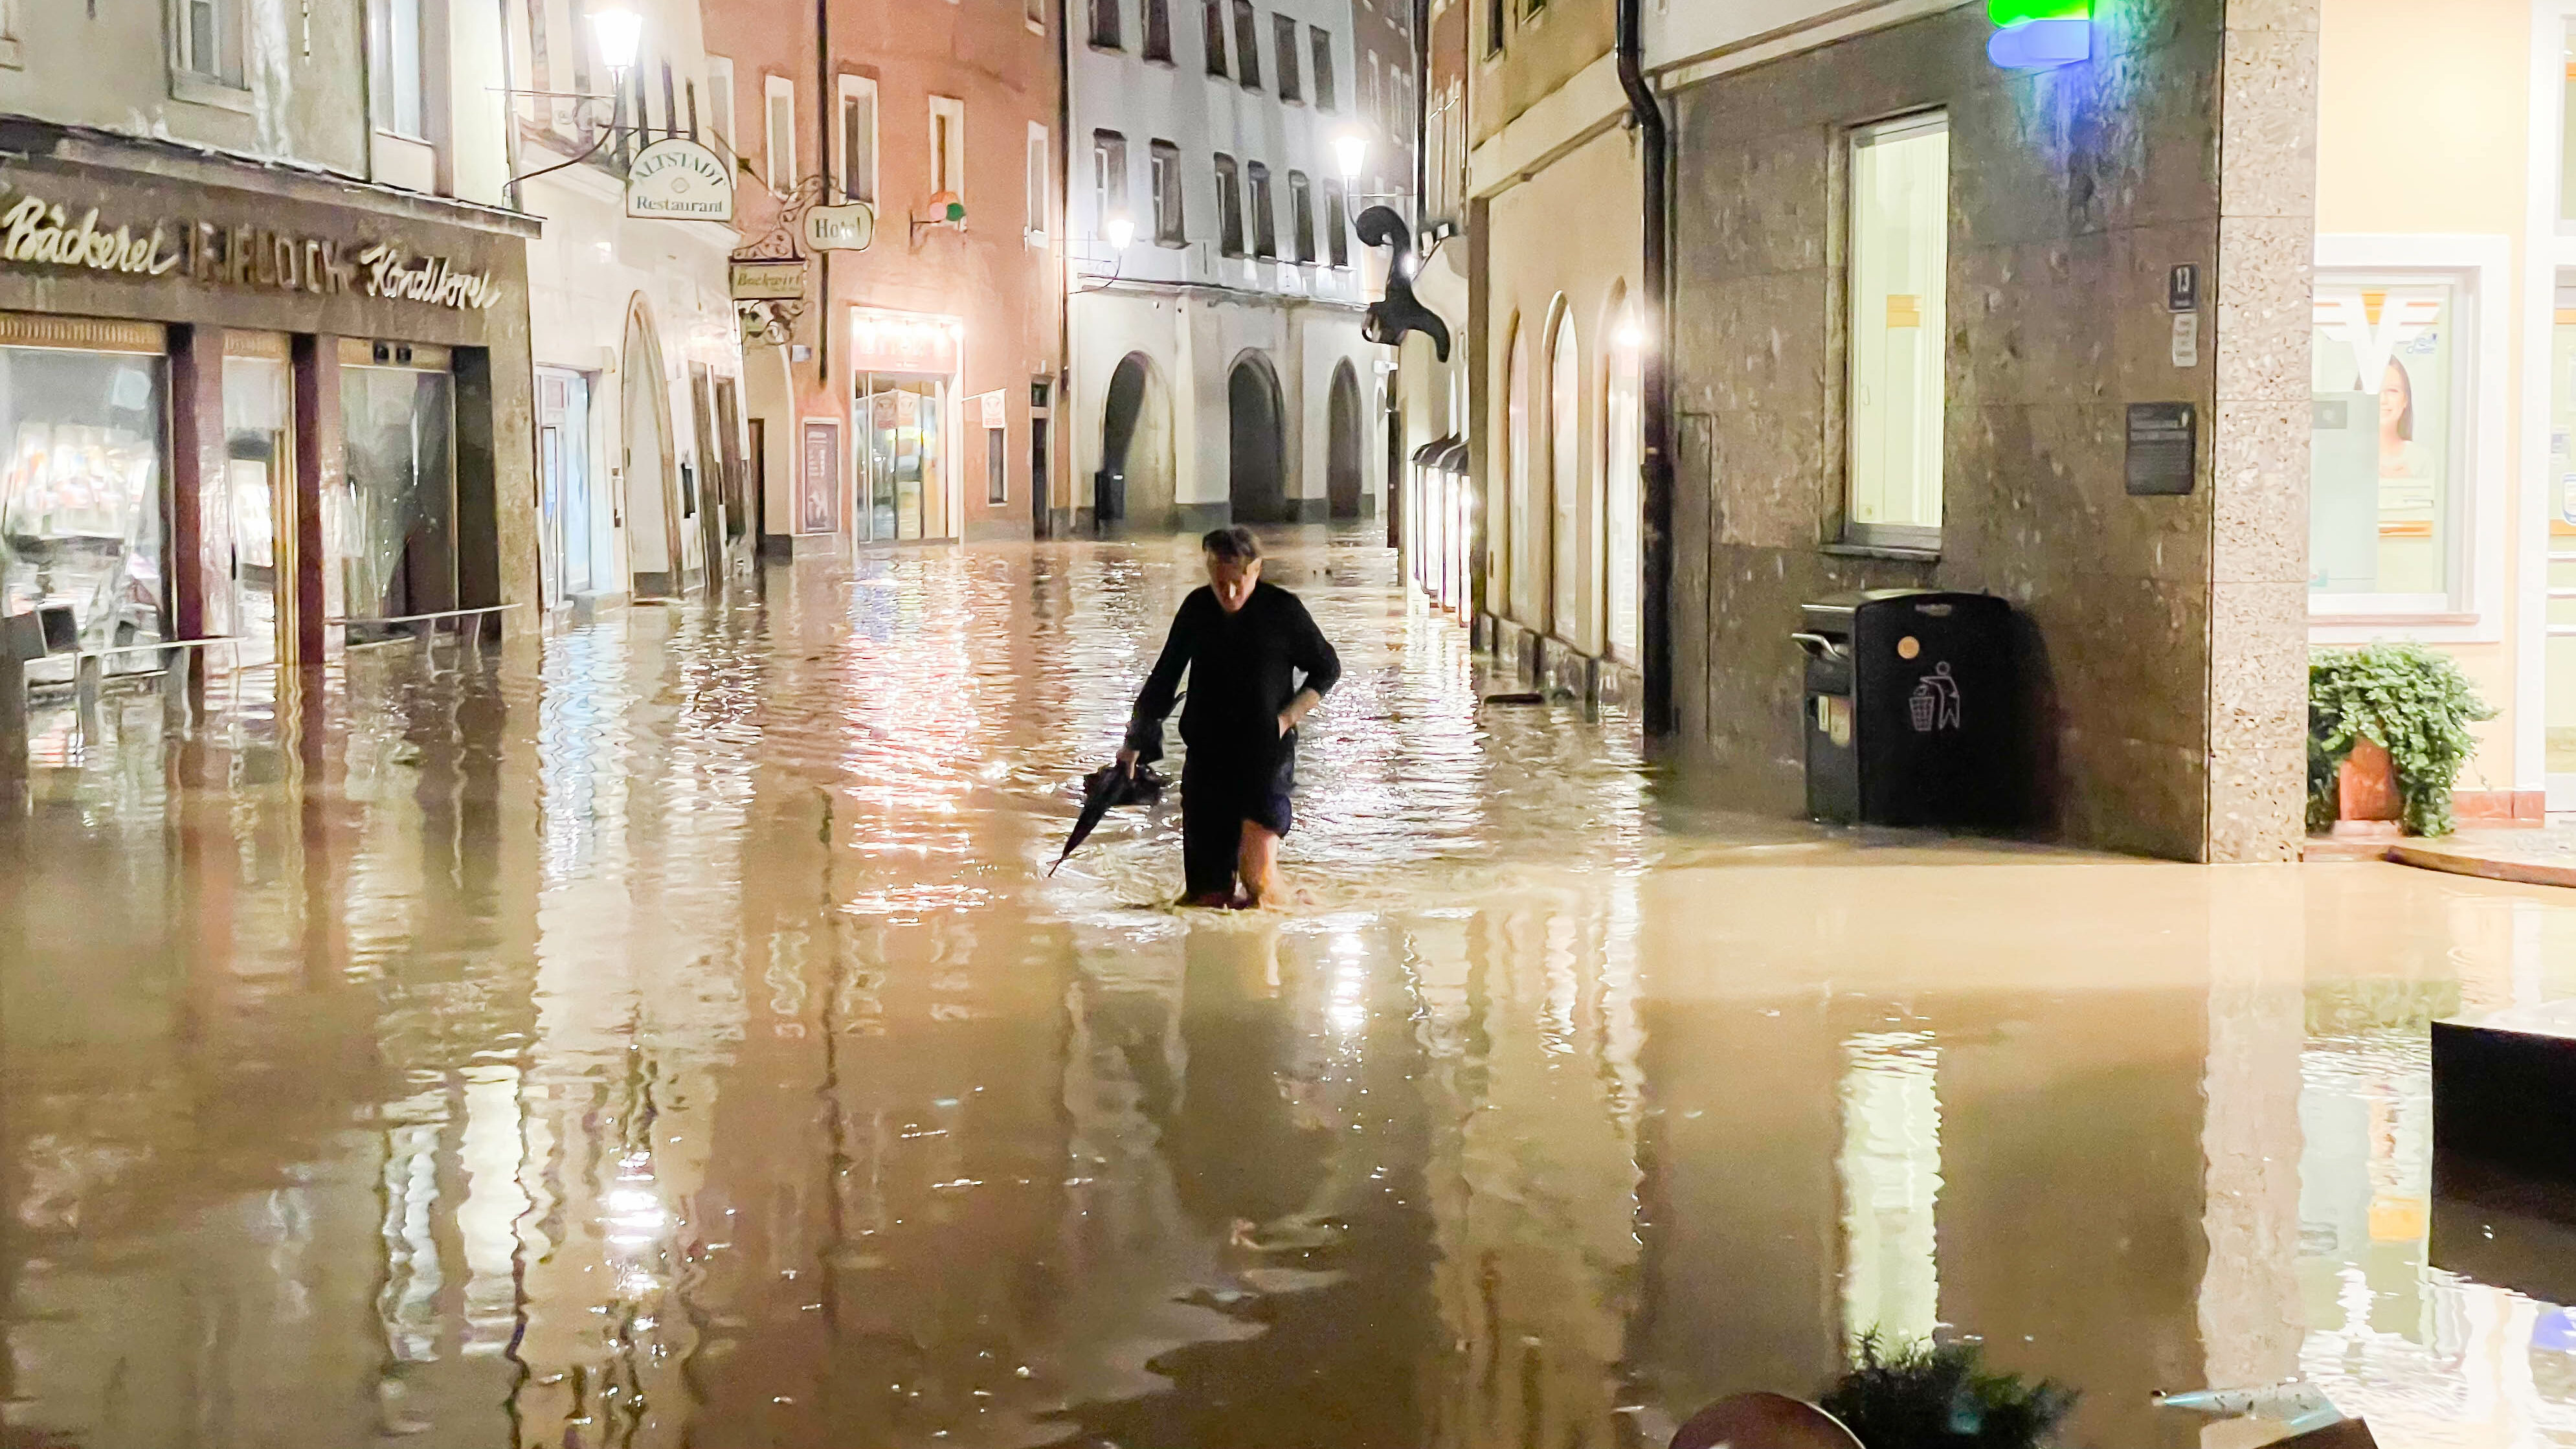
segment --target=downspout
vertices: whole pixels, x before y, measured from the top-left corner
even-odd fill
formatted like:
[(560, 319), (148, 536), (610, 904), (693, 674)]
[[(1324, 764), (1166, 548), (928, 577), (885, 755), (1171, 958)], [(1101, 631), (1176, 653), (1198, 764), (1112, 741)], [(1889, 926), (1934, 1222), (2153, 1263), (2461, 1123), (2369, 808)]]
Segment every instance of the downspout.
[(1649, 738), (1670, 737), (1677, 727), (1672, 684), (1672, 631), (1670, 615), (1674, 470), (1669, 448), (1672, 436), (1668, 359), (1672, 341), (1669, 323), (1669, 135), (1666, 120), (1642, 65), (1642, 0), (1617, 0), (1616, 66), (1640, 138), (1641, 224), (1641, 294), (1649, 343), (1641, 356), (1641, 589), (1640, 593), (1643, 729)]
[[(819, 200), (829, 201), (832, 185), (830, 174), (831, 139), (839, 105), (832, 73), (829, 18), (830, 0), (816, 0), (817, 44), (818, 171), (826, 178)], [(818, 387), (834, 407), (833, 417), (849, 416), (848, 410), (831, 398), (830, 375), (833, 323), (830, 250), (817, 252), (817, 332), (816, 359)], [(790, 177), (791, 197), (801, 190), (801, 178)]]
[[(1051, 394), (1051, 414), (1057, 425), (1051, 429), (1050, 450), (1060, 454), (1065, 466), (1050, 469), (1050, 496), (1060, 480), (1068, 495), (1067, 520), (1078, 513), (1082, 486), (1070, 468), (1075, 454), (1072, 427), (1076, 419), (1071, 396), (1072, 339), (1070, 322), (1069, 195), (1072, 150), (1069, 7), (1049, 6), (1058, 40), (1058, 92), (1055, 160), (1059, 182), (1053, 189), (1054, 216), (1044, 219), (1053, 223), (1052, 280), (1059, 308), (1058, 367)], [(1051, 496), (1045, 500), (1047, 537), (1054, 534), (1056, 514)]]

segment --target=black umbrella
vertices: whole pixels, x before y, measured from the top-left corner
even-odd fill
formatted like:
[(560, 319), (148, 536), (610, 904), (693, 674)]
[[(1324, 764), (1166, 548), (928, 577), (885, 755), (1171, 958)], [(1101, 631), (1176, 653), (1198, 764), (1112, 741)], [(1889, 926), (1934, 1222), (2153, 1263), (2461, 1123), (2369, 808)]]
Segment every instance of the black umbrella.
[(1112, 807), (1129, 804), (1150, 804), (1158, 799), (1169, 780), (1150, 766), (1139, 763), (1131, 773), (1114, 763), (1088, 774), (1084, 779), (1085, 797), (1082, 808), (1059, 857), (1048, 872), (1050, 876), (1088, 837)]

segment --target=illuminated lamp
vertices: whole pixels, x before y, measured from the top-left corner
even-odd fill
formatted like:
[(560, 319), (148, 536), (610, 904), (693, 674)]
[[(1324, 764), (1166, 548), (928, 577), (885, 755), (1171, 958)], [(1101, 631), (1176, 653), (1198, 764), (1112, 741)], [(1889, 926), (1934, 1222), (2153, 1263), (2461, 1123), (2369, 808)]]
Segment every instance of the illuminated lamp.
[(1988, 0), (1988, 16), (2000, 28), (1988, 41), (1988, 58), (1999, 67), (2020, 70), (2051, 68), (2089, 59), (2092, 49), (2091, 0)]

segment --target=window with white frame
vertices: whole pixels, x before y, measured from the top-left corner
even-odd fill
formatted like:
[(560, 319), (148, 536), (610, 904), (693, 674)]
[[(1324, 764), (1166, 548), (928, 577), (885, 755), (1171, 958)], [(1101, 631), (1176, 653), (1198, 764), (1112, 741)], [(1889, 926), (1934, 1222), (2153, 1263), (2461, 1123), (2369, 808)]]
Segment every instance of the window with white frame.
[(1035, 33), (1044, 34), (1046, 27), (1046, 0), (1025, 0), (1024, 11), (1024, 19), (1028, 28)]
[(1093, 169), (1095, 236), (1107, 237), (1114, 221), (1121, 218), (1133, 221), (1128, 206), (1127, 144), (1121, 133), (1103, 130), (1094, 132)]
[(1313, 100), (1317, 110), (1329, 112), (1336, 108), (1334, 52), (1330, 32), (1314, 27), (1310, 32), (1312, 63)]
[(1214, 172), (1218, 206), (1220, 252), (1226, 257), (1241, 257), (1244, 251), (1243, 217), (1239, 167), (1235, 158), (1219, 152), (1214, 158)]
[(735, 165), (735, 100), (733, 63), (729, 58), (710, 55), (708, 59), (709, 128), (715, 148), (724, 158), (729, 168)]
[(845, 74), (839, 78), (839, 121), (834, 138), (836, 155), (835, 176), (843, 200), (875, 203), (878, 198), (878, 87), (873, 78)]
[(1178, 146), (1168, 141), (1154, 140), (1150, 145), (1151, 189), (1153, 207), (1154, 239), (1163, 246), (1180, 246), (1186, 243), (1186, 227)]
[(1273, 15), (1273, 48), (1277, 58), (1278, 92), (1282, 101), (1297, 102), (1303, 99), (1301, 73), (1298, 22), (1289, 16)]
[(1291, 240), (1294, 260), (1302, 265), (1318, 261), (1315, 232), (1311, 184), (1303, 172), (1291, 171), (1288, 176), (1288, 194), (1291, 222)]
[[(429, 94), (423, 8), (427, 0), (374, 0), (370, 8), (375, 126), (380, 131), (416, 140), (428, 140)], [(220, 3), (209, 5), (208, 0), (184, 0), (192, 11), (204, 8), (226, 8)], [(192, 23), (190, 30), (192, 38), (199, 28)], [(231, 84), (240, 84), (237, 73)]]
[[(179, 71), (187, 80), (233, 88), (245, 87), (243, 62), (246, 21), (244, 0), (172, 0), (175, 31), (174, 57)], [(413, 52), (417, 71), (418, 0), (411, 0)], [(381, 27), (386, 11), (386, 0), (378, 0), (373, 16)], [(7, 11), (9, 35), (15, 37), (14, 2)]]
[(1260, 89), (1262, 84), (1259, 57), (1258, 29), (1255, 9), (1250, 0), (1232, 0), (1237, 55), (1236, 80), (1247, 89)]
[(2469, 315), (2462, 278), (2404, 272), (2320, 271), (2315, 284), (2313, 311), (2309, 573), (2313, 613), (2435, 614), (2462, 608), (2470, 551), (2463, 533), (2469, 494), (2466, 463), (2471, 422), (2465, 391)]
[(23, 63), (20, 41), (20, 0), (0, 0), (0, 67), (19, 68)]
[(778, 76), (764, 77), (764, 176), (769, 190), (784, 196), (795, 188), (797, 176), (795, 125), (795, 87), (792, 80)]
[(1859, 128), (1849, 136), (1849, 214), (1846, 543), (1914, 548), (1937, 548), (1942, 515), (1948, 142), (1947, 114), (1934, 112)]
[(1204, 0), (1202, 8), (1204, 63), (1205, 74), (1223, 79), (1228, 76), (1225, 0)]
[(1344, 182), (1328, 177), (1323, 184), (1325, 193), (1325, 223), (1327, 254), (1330, 265), (1337, 269), (1349, 266), (1348, 235)]
[(1268, 167), (1262, 162), (1248, 162), (1245, 169), (1254, 254), (1263, 259), (1274, 259), (1278, 253), (1277, 235), (1272, 184)]
[(965, 162), (966, 128), (964, 104), (961, 99), (933, 95), (929, 98), (931, 179), (935, 192), (953, 195), (962, 204), (966, 199), (966, 167)]
[(1141, 54), (1145, 60), (1167, 63), (1173, 61), (1169, 0), (1144, 0), (1144, 31)]
[(1025, 237), (1031, 247), (1045, 247), (1050, 228), (1051, 178), (1050, 132), (1044, 125), (1029, 122), (1025, 144)]
[(1121, 24), (1121, 0), (1090, 0), (1090, 26), (1089, 43), (1095, 47), (1114, 50), (1122, 47)]

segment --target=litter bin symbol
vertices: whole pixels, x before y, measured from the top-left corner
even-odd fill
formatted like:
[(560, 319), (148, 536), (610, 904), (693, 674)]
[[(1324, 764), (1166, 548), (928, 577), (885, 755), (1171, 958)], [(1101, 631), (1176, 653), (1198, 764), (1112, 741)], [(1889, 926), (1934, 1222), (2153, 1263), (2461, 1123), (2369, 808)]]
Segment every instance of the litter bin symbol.
[(1936, 664), (1933, 673), (1920, 678), (1908, 701), (1911, 723), (1915, 732), (1928, 734), (1941, 729), (1959, 729), (1963, 722), (1962, 696), (1947, 661)]

